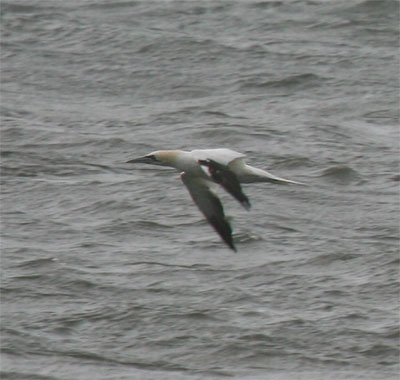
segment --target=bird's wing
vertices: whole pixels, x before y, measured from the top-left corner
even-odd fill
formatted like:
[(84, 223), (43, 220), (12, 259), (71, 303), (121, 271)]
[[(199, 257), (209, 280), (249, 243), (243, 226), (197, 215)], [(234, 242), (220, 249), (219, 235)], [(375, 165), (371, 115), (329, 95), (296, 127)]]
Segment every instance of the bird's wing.
[(239, 181), (236, 175), (230, 168), (215, 161), (211, 159), (206, 160), (198, 160), (199, 164), (208, 168), (209, 175), (215, 182), (219, 184), (230, 194), (237, 200), (240, 202), (243, 207), (249, 210), (251, 206), (248, 198), (243, 192)]
[(222, 165), (228, 166), (232, 161), (246, 157), (244, 154), (225, 148), (220, 148), (216, 149), (194, 150), (190, 152), (196, 160), (205, 160), (210, 159)]
[(181, 178), (188, 190), (193, 200), (200, 210), (203, 213), (207, 220), (224, 241), (232, 250), (236, 251), (233, 241), (232, 234), (232, 229), (225, 216), (222, 204), (218, 197), (212, 192), (207, 183), (207, 180), (192, 176), (184, 172), (181, 174)]

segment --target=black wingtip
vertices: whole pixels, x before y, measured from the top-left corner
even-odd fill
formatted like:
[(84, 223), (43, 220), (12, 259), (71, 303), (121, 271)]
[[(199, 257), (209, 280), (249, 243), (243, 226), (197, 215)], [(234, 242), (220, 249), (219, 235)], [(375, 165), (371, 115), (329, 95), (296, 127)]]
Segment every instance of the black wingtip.
[[(237, 252), (232, 236), (232, 229), (229, 222), (225, 216), (222, 203), (216, 195), (211, 191), (207, 185), (196, 183), (185, 172), (181, 174), (181, 179), (188, 189), (193, 200), (211, 225), (227, 246), (235, 252)], [(210, 161), (204, 161), (208, 163)]]
[(233, 242), (233, 241), (231, 238), (229, 241), (225, 239), (223, 239), (225, 243), (229, 246), (230, 249), (236, 253), (237, 253), (237, 249)]
[(247, 197), (246, 198), (246, 199), (240, 201), (241, 205), (248, 211), (250, 211), (251, 207), (251, 203), (249, 201)]
[(233, 241), (232, 232), (230, 231), (231, 232), (227, 235), (221, 235), (221, 236), (224, 241), (229, 247), (232, 250), (236, 253), (237, 253), (237, 249)]

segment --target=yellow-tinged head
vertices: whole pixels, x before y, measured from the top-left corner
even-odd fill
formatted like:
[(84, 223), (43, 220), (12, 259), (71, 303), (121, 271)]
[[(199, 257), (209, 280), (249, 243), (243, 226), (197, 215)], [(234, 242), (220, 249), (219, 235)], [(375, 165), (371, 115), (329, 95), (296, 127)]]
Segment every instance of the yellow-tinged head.
[(155, 151), (145, 156), (134, 159), (127, 161), (127, 163), (141, 163), (157, 165), (161, 166), (165, 166), (176, 167), (178, 162), (179, 158), (185, 152), (178, 150), (161, 150), (159, 151)]

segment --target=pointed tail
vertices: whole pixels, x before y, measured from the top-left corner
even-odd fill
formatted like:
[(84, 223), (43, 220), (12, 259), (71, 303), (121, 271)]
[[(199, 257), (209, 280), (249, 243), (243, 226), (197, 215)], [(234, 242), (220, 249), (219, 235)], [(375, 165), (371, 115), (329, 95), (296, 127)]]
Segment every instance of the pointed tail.
[(261, 169), (255, 168), (249, 165), (246, 165), (246, 173), (244, 177), (240, 178), (240, 182), (244, 183), (267, 182), (279, 184), (290, 184), (303, 185), (308, 186), (304, 183), (300, 182), (286, 179), (276, 176), (269, 172)]

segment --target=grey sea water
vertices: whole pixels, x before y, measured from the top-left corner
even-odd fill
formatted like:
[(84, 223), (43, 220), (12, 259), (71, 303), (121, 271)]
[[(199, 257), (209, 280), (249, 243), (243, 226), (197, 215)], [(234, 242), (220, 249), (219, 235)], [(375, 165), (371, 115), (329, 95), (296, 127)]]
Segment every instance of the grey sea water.
[[(73, 380), (138, 379), (399, 379), (399, 56), (399, 2), (390, 0), (240, 1), (31, 1), (3, 0), (1, 6), (1, 317), (1, 379)], [(261, 184), (244, 186), (253, 206), (249, 213), (221, 191), (220, 196), (233, 225), (237, 255), (228, 250), (200, 214), (174, 170), (130, 165), (125, 161), (158, 149), (189, 149), (228, 147), (247, 154), (250, 163), (283, 177), (308, 183), (308, 187)]]

